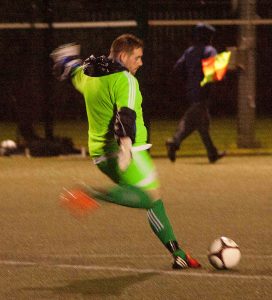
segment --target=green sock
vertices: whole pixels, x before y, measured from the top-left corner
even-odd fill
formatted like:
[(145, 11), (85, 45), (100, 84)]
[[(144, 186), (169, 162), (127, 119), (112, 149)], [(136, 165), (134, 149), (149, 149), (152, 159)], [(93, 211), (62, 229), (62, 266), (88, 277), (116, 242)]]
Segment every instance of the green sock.
[(151, 227), (153, 231), (160, 240), (168, 249), (172, 254), (176, 256), (180, 256), (185, 259), (186, 255), (184, 251), (178, 247), (174, 249), (171, 249), (167, 246), (173, 241), (177, 244), (175, 235), (173, 231), (172, 227), (166, 213), (162, 200), (158, 200), (153, 203), (152, 208), (148, 209), (148, 219)]
[(143, 208), (147, 209), (151, 208), (153, 203), (148, 194), (142, 190), (134, 186), (127, 185), (120, 186), (122, 185), (118, 185), (110, 190), (107, 194), (108, 202), (111, 202), (116, 204), (134, 208)]
[(168, 250), (175, 256), (179, 256), (185, 259), (186, 255), (184, 251), (180, 248), (176, 240), (173, 230), (166, 213), (162, 200), (152, 201), (147, 193), (137, 187), (128, 185), (124, 186), (118, 185), (105, 194), (94, 191), (89, 189), (90, 194), (94, 196), (97, 199), (116, 204), (129, 207), (136, 208), (142, 208), (147, 209), (148, 219), (151, 227), (153, 231), (156, 235), (161, 241)]

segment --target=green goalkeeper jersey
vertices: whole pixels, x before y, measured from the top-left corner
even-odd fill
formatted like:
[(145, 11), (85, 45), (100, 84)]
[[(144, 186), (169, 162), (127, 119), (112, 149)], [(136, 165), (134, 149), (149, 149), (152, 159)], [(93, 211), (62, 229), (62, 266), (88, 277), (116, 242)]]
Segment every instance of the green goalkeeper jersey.
[(100, 73), (94, 76), (85, 75), (82, 67), (79, 67), (74, 70), (72, 77), (72, 82), (75, 88), (84, 96), (86, 107), (89, 126), (88, 131), (88, 143), (90, 155), (96, 157), (112, 153), (118, 151), (118, 144), (114, 136), (114, 124), (116, 111), (123, 107), (127, 107), (135, 111), (136, 115), (136, 134), (134, 146), (138, 146), (146, 144), (147, 138), (147, 131), (144, 123), (142, 109), (142, 97), (137, 79), (132, 74), (125, 70), (105, 75)]

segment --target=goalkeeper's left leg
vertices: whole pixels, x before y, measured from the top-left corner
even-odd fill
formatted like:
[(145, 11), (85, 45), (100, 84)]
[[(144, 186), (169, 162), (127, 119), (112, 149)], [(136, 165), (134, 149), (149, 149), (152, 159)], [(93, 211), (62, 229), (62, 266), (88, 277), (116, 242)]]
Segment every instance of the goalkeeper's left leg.
[(173, 268), (177, 269), (177, 268), (181, 269), (189, 267), (199, 267), (198, 262), (192, 259), (180, 248), (164, 207), (163, 201), (160, 199), (151, 199), (150, 194), (159, 189), (159, 180), (152, 159), (147, 151), (133, 152), (133, 158), (128, 168), (124, 171), (120, 171), (117, 160), (112, 158), (99, 164), (98, 167), (111, 178), (120, 184), (108, 192), (107, 197), (108, 201), (117, 204), (135, 208), (143, 208), (147, 210), (148, 220), (153, 231), (167, 249), (170, 251), (174, 258)]

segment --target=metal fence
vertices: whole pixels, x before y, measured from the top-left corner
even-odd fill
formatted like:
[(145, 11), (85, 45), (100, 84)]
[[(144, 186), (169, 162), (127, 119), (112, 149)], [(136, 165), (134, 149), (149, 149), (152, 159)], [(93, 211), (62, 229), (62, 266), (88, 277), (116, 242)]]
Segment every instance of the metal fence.
[[(215, 26), (217, 30), (214, 42), (215, 47), (220, 51), (231, 46), (237, 46), (239, 22), (235, 5), (236, 1), (136, 1), (136, 5), (129, 4), (125, 1), (115, 1), (114, 8), (111, 1), (24, 1), (24, 7), (20, 1), (1, 1), (1, 22), (0, 26), (1, 38), (0, 42), (1, 52), (1, 75), (0, 120), (13, 120), (20, 114), (21, 118), (39, 120), (43, 118), (45, 113), (49, 111), (57, 119), (74, 119), (85, 118), (84, 104), (80, 95), (76, 93), (68, 83), (57, 83), (51, 75), (49, 53), (55, 47), (61, 44), (73, 41), (79, 42), (82, 46), (82, 56), (108, 54), (108, 50), (113, 39), (120, 34), (127, 32), (143, 35), (145, 42), (144, 66), (138, 75), (145, 101), (144, 107), (146, 114), (150, 117), (168, 117), (179, 116), (186, 106), (182, 96), (182, 85), (173, 78), (168, 77), (172, 67), (183, 51), (190, 43), (192, 26), (199, 20), (210, 20)], [(264, 18), (262, 23), (256, 17), (256, 110), (258, 114), (272, 114), (271, 98), (272, 94), (271, 83), (272, 77), (271, 68), (272, 46), (271, 8), (268, 1), (258, 1), (257, 12)], [(211, 113), (215, 115), (235, 115), (237, 111), (237, 81), (239, 74), (235, 71), (229, 73), (224, 81), (215, 86), (212, 100)]]

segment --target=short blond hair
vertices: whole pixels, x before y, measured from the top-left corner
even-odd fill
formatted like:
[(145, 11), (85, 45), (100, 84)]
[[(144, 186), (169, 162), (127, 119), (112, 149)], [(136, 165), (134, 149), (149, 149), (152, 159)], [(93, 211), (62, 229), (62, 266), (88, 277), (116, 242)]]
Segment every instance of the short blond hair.
[(131, 53), (134, 49), (143, 48), (144, 44), (142, 40), (132, 34), (125, 34), (121, 35), (114, 40), (111, 46), (110, 52), (110, 56), (115, 59), (118, 55), (118, 54), (122, 52)]

